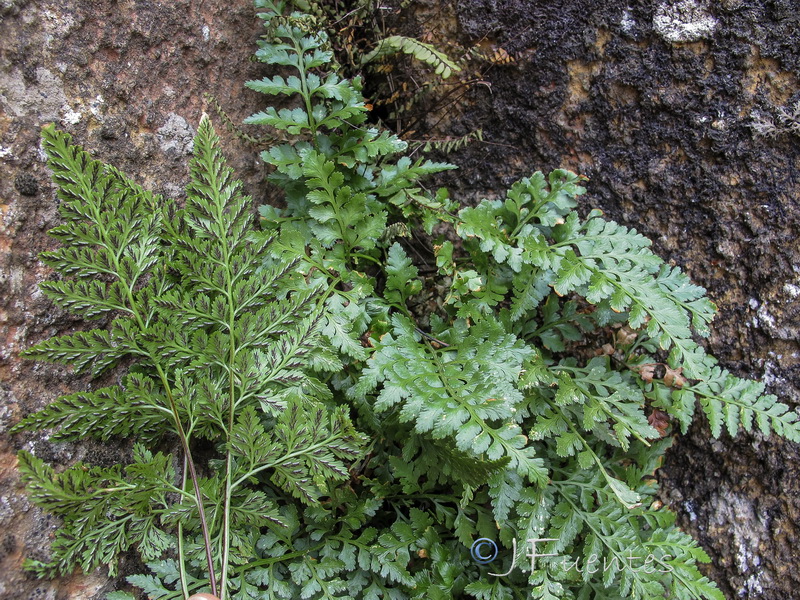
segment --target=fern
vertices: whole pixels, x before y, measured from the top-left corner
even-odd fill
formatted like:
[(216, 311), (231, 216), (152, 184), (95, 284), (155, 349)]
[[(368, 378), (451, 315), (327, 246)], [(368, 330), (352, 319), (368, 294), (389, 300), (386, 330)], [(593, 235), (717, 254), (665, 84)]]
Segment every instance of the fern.
[[(269, 128), (271, 145), (260, 154), (273, 170), (269, 179), (285, 192), (285, 207), (260, 207), (262, 231), (255, 231), (246, 199), (220, 156), (209, 121), (200, 122), (185, 209), (145, 191), (116, 170), (94, 160), (51, 127), (43, 134), (66, 223), (53, 231), (63, 247), (42, 257), (62, 278), (43, 286), (55, 303), (88, 319), (107, 317), (111, 325), (41, 342), (27, 353), (33, 358), (65, 362), (94, 375), (125, 366), (119, 385), (70, 394), (23, 420), (14, 430), (56, 428), (59, 440), (134, 438), (133, 461), (107, 469), (78, 464), (60, 473), (27, 453), (19, 457), (34, 502), (64, 518), (49, 562), (30, 564), (40, 576), (115, 564), (120, 553), (136, 547), (150, 572), (127, 578), (150, 598), (182, 598), (209, 587), (223, 599), (518, 598), (723, 598), (696, 566), (710, 558), (675, 526), (675, 515), (655, 501), (655, 474), (676, 428), (686, 432), (699, 404), (716, 436), (754, 430), (800, 442), (799, 416), (756, 383), (738, 379), (717, 365), (695, 338), (708, 335), (715, 308), (701, 288), (653, 253), (647, 238), (592, 211), (582, 218), (577, 210), (584, 179), (566, 170), (535, 174), (512, 185), (506, 196), (459, 209), (444, 190), (429, 191), (422, 180), (453, 166), (404, 156), (408, 144), (370, 124), (359, 78), (345, 79), (331, 52), (329, 11), (322, 3), (256, 1), (267, 31), (256, 57), (278, 71), (247, 86), (280, 101), (247, 120)], [(417, 53), (443, 75), (455, 69), (432, 49), (398, 36), (363, 60), (392, 52)], [(159, 452), (177, 432), (183, 463)], [(489, 565), (470, 554), (476, 543), (497, 549)], [(128, 592), (114, 592), (109, 598), (131, 600)]]
[[(717, 588), (697, 571), (696, 562), (708, 560), (695, 542), (677, 530), (671, 512), (647, 508), (656, 490), (648, 482), (666, 448), (663, 423), (651, 418), (657, 412), (686, 428), (697, 400), (709, 416), (713, 431), (759, 428), (795, 439), (800, 428), (796, 414), (762, 393), (761, 385), (743, 382), (720, 370), (693, 337), (706, 334), (715, 309), (701, 289), (649, 251), (650, 241), (634, 231), (603, 219), (598, 210), (581, 219), (575, 209), (583, 190), (581, 178), (567, 171), (533, 175), (513, 185), (504, 200), (484, 201), (455, 215), (452, 206), (430, 197), (417, 198), (418, 180), (438, 167), (401, 159), (393, 166), (386, 158), (401, 148), (349, 158), (342, 141), (366, 135), (365, 146), (380, 135), (364, 128), (308, 138), (293, 148), (275, 147), (263, 156), (281, 173), (273, 179), (287, 190), (288, 211), (263, 210), (289, 247), (300, 248), (301, 230), (320, 239), (310, 258), (330, 296), (328, 319), (342, 327), (329, 329), (332, 341), (364, 331), (360, 346), (337, 345), (349, 358), (343, 371), (330, 379), (336, 402), (348, 403), (373, 441), (366, 470), (352, 492), (356, 498), (393, 498), (366, 521), (360, 516), (345, 539), (364, 541), (351, 551), (342, 537), (328, 530), (319, 534), (321, 555), (364, 556), (363, 562), (348, 558), (330, 572), (331, 581), (359, 580), (347, 586), (347, 597), (510, 597), (526, 588), (539, 598), (721, 597)], [(431, 332), (422, 329), (412, 307), (424, 292), (419, 261), (412, 261), (406, 245), (387, 243), (367, 218), (385, 211), (385, 222), (413, 217), (428, 230), (451, 224), (461, 239), (460, 247), (440, 238), (432, 250), (441, 288), (437, 314), (425, 316)], [(482, 537), (497, 538), (501, 548), (518, 555), (504, 559), (509, 578), (488, 581), (464, 555), (473, 540)], [(548, 550), (577, 567), (565, 570), (551, 560), (532, 570), (522, 566), (524, 541), (533, 538), (555, 538)], [(380, 543), (390, 543), (396, 566), (379, 572), (369, 559)], [(580, 345), (605, 334), (615, 341), (602, 356), (586, 357)], [(659, 362), (668, 373), (661, 380), (648, 375), (647, 366)], [(411, 519), (402, 536), (390, 509)], [(600, 571), (585, 563), (598, 558), (614, 566)], [(413, 527), (428, 522), (429, 536), (415, 537)], [(647, 564), (633, 569), (630, 555), (639, 555)], [(274, 81), (255, 88), (278, 94)], [(315, 103), (305, 90), (293, 88), (289, 91)], [(343, 296), (338, 288), (343, 284), (359, 294)], [(353, 311), (349, 327), (340, 318), (349, 310)], [(351, 174), (356, 164), (367, 183)], [(347, 273), (360, 273), (347, 284)]]
[[(301, 107), (281, 113), (270, 108), (249, 118), (246, 122), (268, 126), (307, 137), (303, 142), (276, 145), (262, 153), (262, 158), (276, 169), (270, 180), (287, 190), (287, 209), (280, 211), (267, 207), (262, 213), (267, 219), (266, 225), (279, 230), (280, 258), (302, 260), (304, 271), (312, 270), (312, 281), (327, 288), (326, 308), (321, 330), (336, 348), (354, 359), (363, 360), (366, 356), (359, 340), (370, 322), (366, 304), (375, 291), (371, 279), (362, 275), (367, 265), (381, 263), (385, 249), (383, 233), (389, 228), (390, 213), (421, 217), (432, 226), (436, 212), (450, 206), (427, 193), (415, 183), (421, 176), (454, 168), (450, 165), (421, 160), (413, 163), (406, 156), (392, 164), (390, 157), (406, 149), (408, 144), (389, 134), (364, 125), (366, 109), (359, 82), (340, 79), (334, 72), (324, 70), (336, 68), (331, 52), (327, 51), (327, 35), (299, 13), (290, 14), (291, 26), (287, 25), (279, 6), (266, 0), (256, 4), (275, 42), (262, 42), (257, 58), (266, 63), (290, 67), (296, 74), (271, 77), (247, 83), (248, 87), (268, 95), (288, 95), (296, 98)], [(314, 239), (308, 254), (305, 247), (307, 239)]]
[[(319, 343), (319, 291), (291, 292), (292, 264), (262, 266), (272, 239), (251, 229), (248, 204), (219, 153), (217, 139), (207, 118), (198, 128), (185, 209), (143, 191), (118, 172), (94, 160), (53, 127), (44, 128), (44, 143), (62, 201), (60, 213), (67, 222), (53, 232), (65, 245), (42, 258), (68, 280), (43, 285), (56, 303), (87, 317), (96, 316), (95, 305), (114, 318), (110, 330), (92, 330), (42, 342), (27, 352), (28, 357), (69, 364), (97, 375), (127, 357), (137, 362), (120, 385), (68, 395), (21, 421), (13, 430), (57, 428), (62, 438), (128, 436), (151, 444), (177, 432), (186, 468), (177, 483), (171, 458), (137, 445), (131, 465), (107, 470), (76, 465), (60, 475), (32, 455), (20, 455), (20, 469), (36, 503), (65, 518), (54, 544), (52, 563), (31, 565), (39, 575), (64, 574), (79, 566), (84, 572), (106, 563), (113, 574), (119, 554), (135, 547), (147, 562), (178, 552), (180, 580), (133, 579), (152, 594), (162, 585), (178, 585), (184, 593), (208, 585), (223, 598), (229, 593), (232, 566), (255, 557), (253, 531), (284, 525), (278, 508), (294, 495), (314, 503), (328, 482), (348, 478), (345, 462), (358, 457), (361, 438), (341, 411), (326, 409), (317, 398), (326, 398), (319, 381), (308, 374), (308, 364), (335, 370), (337, 359)], [(199, 477), (194, 466), (193, 445), (204, 439), (216, 442), (220, 453), (208, 477)], [(266, 493), (255, 486), (264, 474), (276, 482), (282, 493)]]
[[(650, 241), (634, 231), (603, 219), (594, 210), (583, 222), (572, 209), (576, 195), (582, 193), (574, 176), (556, 171), (550, 177), (550, 190), (546, 188), (541, 174), (513, 186), (505, 202), (483, 202), (477, 207), (462, 210), (459, 231), (468, 245), (487, 258), (486, 277), (518, 273), (518, 278), (537, 277), (547, 282), (558, 297), (576, 292), (597, 308), (586, 317), (600, 327), (622, 320), (658, 345), (654, 349), (669, 351), (668, 366), (674, 369), (680, 367), (685, 377), (698, 383), (672, 391), (671, 398), (681, 403), (675, 406), (668, 398), (660, 402), (663, 408), (688, 422), (680, 407), (695, 404), (685, 399), (696, 391), (712, 423), (722, 421), (733, 435), (742, 424), (749, 431), (755, 415), (762, 432), (767, 433), (774, 429), (794, 441), (798, 433), (797, 416), (771, 398), (760, 396), (764, 386), (742, 382), (717, 366), (715, 361), (692, 338), (693, 333), (706, 335), (716, 307), (705, 297), (703, 288), (694, 285), (676, 268), (668, 266), (649, 250)], [(542, 289), (525, 305), (530, 311), (544, 298)], [(519, 306), (528, 290), (527, 285), (512, 298)], [(518, 320), (525, 313), (517, 308), (513, 316)], [(655, 357), (646, 354), (638, 359), (647, 362)], [(719, 435), (720, 427), (714, 425), (712, 433)], [(466, 302), (478, 304), (474, 296)]]
[(522, 399), (514, 384), (529, 353), (514, 337), (487, 323), (480, 327), (473, 327), (469, 336), (459, 344), (458, 351), (450, 345), (445, 353), (433, 352), (425, 346), (409, 321), (398, 316), (394, 320), (394, 330), (397, 340), (388, 335), (381, 341), (363, 374), (361, 384), (352, 389), (352, 393), (365, 394), (375, 389), (380, 382), (383, 386), (375, 404), (375, 410), (384, 411), (404, 400), (399, 416), (401, 422), (414, 421), (417, 433), (430, 433), (433, 439), (452, 438), (458, 450), (492, 461), (509, 457), (509, 466), (535, 483), (542, 483), (546, 478), (540, 461), (523, 448), (526, 440), (516, 422), (514, 405)]
[(424, 152), (438, 151), (444, 154), (448, 154), (455, 152), (476, 141), (483, 142), (483, 130), (479, 129), (470, 132), (462, 136), (453, 138), (437, 139), (422, 141), (412, 141), (409, 146), (421, 147)]
[(445, 54), (431, 45), (422, 42), (416, 39), (401, 35), (392, 35), (379, 41), (376, 48), (362, 58), (362, 65), (399, 53), (404, 53), (412, 56), (417, 60), (430, 66), (434, 69), (435, 73), (445, 79), (449, 78), (453, 73), (461, 70), (459, 66)]

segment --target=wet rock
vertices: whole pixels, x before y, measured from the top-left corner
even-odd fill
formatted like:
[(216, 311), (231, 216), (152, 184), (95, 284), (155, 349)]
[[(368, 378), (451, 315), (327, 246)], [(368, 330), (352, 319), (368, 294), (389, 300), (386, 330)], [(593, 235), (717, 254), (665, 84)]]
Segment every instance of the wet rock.
[[(800, 248), (796, 242), (800, 224), (800, 130), (793, 130), (800, 98), (800, 17), (789, 0), (723, 1), (692, 0), (639, 2), (574, 0), (558, 3), (511, 0), (451, 0), (421, 3), (415, 21), (394, 23), (408, 33), (457, 42), (463, 47), (501, 47), (514, 61), (480, 65), (467, 76), (482, 83), (463, 89), (464, 103), (447, 103), (440, 95), (424, 106), (414, 136), (440, 138), (482, 129), (487, 144), (473, 144), (447, 158), (461, 167), (442, 179), (459, 199), (501, 196), (509, 183), (536, 170), (566, 167), (589, 176), (583, 211), (597, 206), (613, 219), (648, 235), (661, 256), (676, 263), (707, 289), (720, 310), (706, 347), (737, 375), (761, 380), (783, 401), (795, 408), (800, 401), (800, 279)], [(681, 524), (703, 544), (714, 560), (707, 570), (730, 598), (794, 598), (800, 583), (796, 555), (800, 502), (799, 450), (796, 444), (746, 435), (710, 441), (707, 424), (700, 421), (673, 446), (660, 472), (664, 500), (678, 511)]]

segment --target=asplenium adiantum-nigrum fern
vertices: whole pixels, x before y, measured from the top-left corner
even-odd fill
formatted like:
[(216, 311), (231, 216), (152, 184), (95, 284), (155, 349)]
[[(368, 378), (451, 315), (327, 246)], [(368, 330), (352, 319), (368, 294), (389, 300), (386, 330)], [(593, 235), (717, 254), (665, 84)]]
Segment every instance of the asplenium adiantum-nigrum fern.
[[(256, 1), (267, 29), (256, 57), (282, 72), (249, 84), (251, 88), (297, 100), (289, 109), (269, 107), (248, 120), (271, 127), (283, 140), (261, 153), (286, 197), (285, 208), (262, 207), (262, 230), (251, 222), (248, 202), (222, 162), (209, 121), (200, 122), (185, 207), (146, 192), (116, 170), (91, 159), (64, 134), (47, 127), (43, 135), (66, 223), (52, 231), (64, 246), (42, 258), (65, 278), (42, 286), (54, 302), (89, 319), (108, 314), (112, 326), (43, 341), (27, 353), (34, 358), (61, 362), (98, 375), (124, 358), (133, 359), (119, 385), (72, 394), (25, 418), (15, 430), (56, 428), (58, 439), (127, 437), (135, 441), (131, 462), (108, 469), (79, 464), (58, 473), (31, 454), (21, 453), (20, 466), (34, 502), (64, 518), (48, 563), (29, 564), (42, 577), (108, 564), (113, 575), (120, 554), (135, 548), (150, 571), (126, 579), (150, 598), (183, 598), (202, 589), (231, 599), (516, 598), (723, 598), (696, 565), (709, 557), (675, 526), (673, 513), (655, 501), (657, 468), (676, 428), (686, 432), (698, 404), (710, 421), (712, 436), (754, 429), (800, 441), (798, 417), (756, 383), (738, 379), (717, 365), (692, 338), (706, 334), (715, 309), (703, 290), (651, 252), (648, 239), (591, 211), (584, 219), (576, 211), (583, 179), (570, 172), (537, 173), (514, 184), (505, 196), (460, 209), (442, 190), (430, 193), (419, 179), (452, 166), (404, 156), (405, 142), (369, 124), (359, 82), (340, 79), (323, 25), (300, 4)], [(428, 249), (407, 236), (415, 228), (426, 229), (434, 241)], [(109, 593), (111, 600), (131, 599), (130, 591)]]
[[(102, 373), (125, 358), (132, 362), (120, 384), (65, 396), (19, 423), (14, 430), (58, 427), (57, 440), (124, 437), (136, 439), (130, 464), (105, 469), (78, 464), (58, 473), (35, 456), (22, 451), (18, 465), (34, 502), (63, 518), (48, 563), (32, 562), (28, 566), (40, 576), (62, 575), (80, 567), (85, 573), (104, 563), (114, 575), (119, 554), (134, 546), (156, 575), (131, 576), (131, 582), (158, 598), (159, 578), (177, 585), (172, 596), (181, 597), (206, 586), (223, 596), (239, 566), (259, 557), (256, 542), (269, 526), (283, 531), (291, 520), (279, 498), (316, 504), (329, 479), (348, 479), (347, 465), (359, 455), (362, 443), (343, 407), (332, 406), (326, 386), (314, 375), (337, 369), (340, 363), (332, 352), (317, 342), (322, 296), (320, 289), (297, 289), (293, 263), (265, 264), (272, 239), (251, 227), (250, 199), (242, 195), (220, 153), (211, 123), (204, 118), (198, 127), (185, 206), (145, 191), (118, 171), (95, 160), (50, 125), (43, 130), (43, 143), (58, 191), (63, 224), (50, 232), (63, 246), (41, 256), (44, 262), (66, 278), (42, 284), (43, 291), (59, 306), (90, 319), (106, 315), (112, 317), (110, 329), (92, 329), (43, 341), (26, 352), (29, 357), (72, 365), (76, 372)], [(196, 465), (194, 447), (202, 439), (213, 444), (218, 454), (200, 469)], [(182, 467), (157, 449), (176, 436)]]

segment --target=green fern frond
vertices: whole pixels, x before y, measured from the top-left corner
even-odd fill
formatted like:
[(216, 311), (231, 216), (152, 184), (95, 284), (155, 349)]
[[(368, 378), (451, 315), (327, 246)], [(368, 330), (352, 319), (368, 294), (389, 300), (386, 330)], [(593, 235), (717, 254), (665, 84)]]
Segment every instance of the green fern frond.
[(375, 49), (363, 57), (361, 62), (362, 66), (377, 60), (400, 53), (404, 53), (412, 56), (417, 60), (428, 65), (433, 68), (435, 73), (445, 79), (449, 78), (453, 72), (458, 72), (462, 69), (444, 53), (433, 46), (422, 42), (414, 38), (400, 35), (392, 35), (379, 41)]
[[(29, 453), (20, 454), (20, 468), (34, 503), (63, 518), (48, 561), (28, 565), (43, 577), (117, 563), (120, 553), (136, 549), (150, 571), (127, 579), (151, 598), (182, 598), (207, 588), (223, 599), (303, 599), (512, 598), (721, 598), (720, 592), (696, 567), (709, 556), (675, 526), (675, 515), (655, 504), (654, 474), (671, 442), (672, 420), (687, 429), (698, 404), (708, 417), (713, 435), (757, 430), (800, 441), (800, 418), (757, 383), (740, 380), (718, 366), (693, 337), (706, 334), (716, 308), (684, 273), (654, 255), (647, 238), (592, 211), (582, 218), (576, 210), (584, 178), (565, 170), (535, 174), (512, 185), (506, 196), (459, 210), (445, 190), (430, 192), (420, 180), (453, 166), (401, 155), (409, 144), (368, 124), (360, 78), (343, 79), (333, 57), (333, 9), (311, 0), (256, 0), (267, 30), (256, 57), (278, 71), (248, 85), (269, 97), (284, 97), (288, 105), (267, 107), (248, 121), (272, 126), (276, 140), (261, 156), (274, 169), (269, 178), (286, 192), (283, 207), (261, 207), (263, 231), (256, 231), (250, 201), (227, 166), (208, 118), (198, 124), (185, 206), (148, 192), (119, 171), (95, 160), (50, 126), (44, 134), (65, 222), (51, 232), (63, 246), (43, 257), (59, 276), (42, 287), (55, 304), (86, 319), (104, 317), (111, 326), (40, 342), (28, 354), (96, 374), (120, 365), (119, 385), (70, 394), (18, 423), (11, 431), (54, 429), (55, 439), (128, 437), (134, 441), (131, 462), (106, 468), (77, 464), (59, 473)], [(403, 51), (448, 77), (459, 68), (448, 57), (416, 39), (386, 37), (363, 64)], [(498, 562), (483, 567), (473, 544), (493, 542)], [(181, 456), (167, 456), (149, 448), (177, 439)], [(438, 149), (449, 150), (481, 136), (477, 131)], [(526, 553), (531, 539), (541, 542), (536, 562)], [(358, 0), (353, 14), (363, 15), (370, 2)]]
[(136, 347), (128, 347), (117, 342), (122, 340), (105, 330), (96, 329), (86, 332), (80, 332), (43, 341), (30, 348), (23, 353), (23, 357), (38, 360), (66, 364), (72, 367), (75, 373), (82, 373), (89, 371), (93, 376), (97, 376), (115, 364), (129, 353), (138, 354)]
[(39, 576), (66, 575), (78, 565), (86, 573), (102, 564), (107, 565), (112, 575), (116, 572), (117, 556), (131, 546), (139, 545), (145, 555), (163, 552), (173, 541), (148, 518), (155, 508), (166, 504), (166, 493), (171, 490), (174, 474), (169, 457), (138, 450), (134, 457), (134, 462), (123, 471), (116, 467), (110, 469), (88, 468), (80, 463), (58, 474), (41, 460), (25, 452), (19, 454), (19, 470), (33, 501), (38, 505), (63, 518), (65, 523), (59, 530), (51, 548), (54, 558), (50, 563), (30, 565)]
[(397, 316), (394, 320), (394, 332), (383, 339), (372, 356), (359, 384), (348, 393), (364, 395), (382, 385), (374, 408), (381, 413), (400, 404), (400, 422), (414, 422), (417, 433), (428, 434), (435, 439), (452, 438), (459, 450), (492, 461), (508, 456), (512, 468), (535, 483), (541, 483), (546, 477), (541, 461), (535, 457), (516, 421), (517, 405), (522, 399), (514, 384), (519, 376), (522, 362), (530, 353), (516, 339), (485, 323), (479, 326), (454, 350), (441, 355), (423, 342), (408, 319)]
[[(178, 550), (183, 583), (208, 577), (215, 589), (214, 571), (222, 571), (221, 588), (228, 589), (228, 565), (243, 564), (254, 557), (254, 545), (261, 528), (283, 524), (278, 508), (280, 501), (250, 487), (265, 470), (292, 496), (304, 489), (306, 501), (315, 502), (329, 483), (348, 477), (347, 463), (358, 458), (363, 441), (343, 411), (326, 409), (317, 398), (330, 399), (330, 391), (309, 373), (311, 365), (333, 371), (340, 363), (319, 339), (322, 307), (318, 285), (295, 290), (297, 260), (264, 266), (275, 238), (253, 231), (249, 202), (221, 154), (218, 139), (207, 117), (199, 123), (184, 208), (148, 193), (118, 171), (93, 160), (60, 132), (45, 128), (45, 147), (61, 190), (62, 212), (68, 220), (53, 232), (65, 246), (43, 257), (66, 278), (43, 286), (56, 303), (87, 318), (105, 315), (113, 318), (110, 330), (97, 329), (43, 341), (25, 353), (32, 358), (69, 363), (78, 372), (89, 370), (95, 376), (127, 357), (138, 361), (121, 385), (67, 395), (16, 425), (14, 431), (54, 428), (58, 439), (130, 437), (152, 444), (169, 431), (177, 433), (187, 466), (182, 485), (177, 488), (170, 458), (136, 445), (133, 464), (106, 470), (77, 465), (59, 474), (27, 453), (20, 456), (21, 470), (35, 503), (66, 519), (52, 547), (53, 561), (29, 565), (39, 575), (65, 574), (77, 566), (87, 572), (103, 563), (114, 569), (119, 554), (135, 547), (145, 561), (153, 561)], [(192, 462), (192, 441), (201, 437), (219, 442), (224, 466), (206, 480), (198, 478)], [(147, 577), (133, 580), (150, 590), (174, 583)], [(193, 534), (178, 543), (174, 537), (178, 520)]]
[(218, 117), (225, 126), (227, 130), (241, 140), (254, 146), (260, 147), (267, 146), (274, 143), (279, 140), (278, 136), (263, 135), (265, 136), (255, 137), (247, 133), (232, 120), (230, 116), (224, 109), (217, 98), (207, 92), (202, 95), (211, 105)]
[(423, 152), (428, 152), (435, 151), (446, 155), (459, 150), (475, 142), (483, 142), (483, 129), (478, 129), (467, 133), (462, 136), (451, 138), (424, 140), (416, 140), (410, 141), (410, 147), (415, 148), (421, 148)]
[[(674, 391), (672, 395), (674, 402), (666, 409), (672, 413), (675, 407), (684, 407), (689, 403), (699, 402), (709, 422), (713, 437), (720, 438), (723, 428), (732, 436), (736, 436), (741, 428), (752, 433), (756, 428), (764, 435), (769, 435), (773, 432), (794, 442), (800, 442), (800, 418), (796, 412), (777, 400), (774, 395), (764, 393), (764, 383), (745, 380), (736, 377), (718, 366), (713, 366), (703, 379)], [(688, 423), (684, 415), (678, 412), (677, 416), (685, 433)]]
[[(77, 440), (93, 437), (106, 441), (113, 437), (128, 437), (135, 433), (145, 439), (156, 437), (167, 430), (168, 420), (171, 416), (164, 399), (154, 396), (152, 390), (144, 391), (134, 375), (129, 377), (125, 392), (118, 386), (104, 388), (91, 392), (79, 392), (61, 397), (42, 410), (30, 415), (11, 428), (10, 434), (26, 430), (57, 429), (52, 439), (63, 440)], [(123, 397), (127, 391), (128, 397)]]

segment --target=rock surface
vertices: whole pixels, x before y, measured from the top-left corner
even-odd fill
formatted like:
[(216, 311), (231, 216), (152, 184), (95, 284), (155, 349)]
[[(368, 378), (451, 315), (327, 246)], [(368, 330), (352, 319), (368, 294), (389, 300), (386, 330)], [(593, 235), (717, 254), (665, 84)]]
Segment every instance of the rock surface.
[[(622, 2), (489, 0), (448, 0), (436, 5), (422, 4), (404, 27), (464, 45), (505, 50), (515, 61), (487, 66), (481, 76), (486, 85), (474, 85), (433, 132), (457, 136), (482, 127), (487, 144), (475, 145), (449, 158), (463, 167), (449, 182), (456, 196), (494, 195), (533, 170), (568, 167), (590, 176), (588, 203), (652, 237), (658, 250), (707, 287), (721, 311), (707, 347), (737, 374), (762, 379), (787, 403), (800, 402), (800, 247), (800, 142), (790, 114), (800, 98), (800, 17), (792, 0), (699, 0)], [(249, 2), (118, 0), (67, 3), (50, 0), (0, 0), (0, 337), (0, 592), (22, 599), (101, 598), (115, 586), (99, 573), (47, 583), (30, 580), (20, 570), (22, 556), (41, 556), (55, 524), (30, 506), (17, 482), (14, 452), (22, 446), (59, 463), (86, 457), (101, 463), (126, 450), (51, 443), (43, 436), (7, 436), (4, 431), (24, 413), (41, 407), (60, 394), (89, 384), (61, 368), (20, 361), (18, 351), (45, 337), (69, 331), (78, 324), (49, 304), (35, 286), (50, 275), (35, 256), (53, 245), (44, 232), (56, 224), (56, 203), (43, 163), (37, 134), (41, 125), (54, 121), (75, 135), (75, 139), (153, 190), (179, 197), (192, 135), (203, 111), (215, 112), (202, 93), (214, 94), (235, 123), (260, 107), (261, 99), (242, 85), (260, 71), (249, 59), (261, 30)], [(710, 442), (705, 425), (700, 422), (674, 448), (660, 472), (665, 498), (715, 559), (708, 572), (731, 598), (798, 598), (799, 451), (796, 446), (752, 435)], [(225, 144), (235, 169), (259, 204), (268, 198), (257, 152), (228, 135)]]
[[(62, 465), (78, 458), (107, 465), (127, 450), (88, 445), (53, 444), (41, 435), (19, 435), (10, 440), (5, 430), (23, 414), (40, 408), (59, 395), (90, 385), (87, 380), (77, 380), (66, 369), (19, 360), (19, 351), (44, 338), (69, 331), (79, 324), (53, 306), (39, 293), (36, 285), (50, 275), (37, 258), (38, 253), (54, 246), (45, 232), (58, 223), (57, 204), (39, 145), (39, 129), (50, 121), (73, 134), (76, 141), (104, 160), (122, 169), (147, 188), (178, 198), (188, 177), (187, 162), (195, 129), (204, 111), (216, 118), (214, 106), (203, 95), (207, 92), (216, 97), (233, 122), (239, 123), (259, 107), (259, 95), (244, 89), (244, 81), (260, 76), (260, 67), (249, 60), (262, 29), (250, 2), (111, 0), (84, 2), (3, 0), (0, 4), (0, 288), (0, 538), (0, 594), (24, 600), (101, 598), (116, 585), (101, 573), (49, 583), (32, 580), (21, 571), (22, 557), (43, 557), (55, 524), (28, 503), (15, 472), (16, 452), (21, 447)], [(264, 172), (256, 151), (226, 133), (218, 117), (214, 120), (231, 163), (259, 204), (265, 202)]]
[[(495, 57), (508, 55), (515, 60), (483, 65), (461, 103), (432, 106), (428, 134), (437, 139), (482, 129), (487, 144), (474, 144), (448, 158), (462, 167), (446, 183), (462, 194), (500, 195), (515, 180), (534, 171), (565, 167), (589, 176), (586, 209), (599, 206), (608, 216), (649, 236), (659, 254), (679, 265), (708, 290), (720, 310), (706, 347), (737, 375), (761, 380), (786, 403), (796, 407), (800, 400), (800, 81), (800, 14), (791, 0), (704, 0), (531, 2), (520, 0), (448, 0), (419, 7), (413, 20), (398, 24), (411, 34), (452, 41)], [(707, 424), (698, 421), (687, 436), (679, 438), (659, 473), (665, 500), (679, 513), (681, 525), (701, 541), (714, 560), (708, 571), (729, 598), (799, 598), (798, 544), (800, 508), (799, 446), (753, 434), (710, 441)]]

